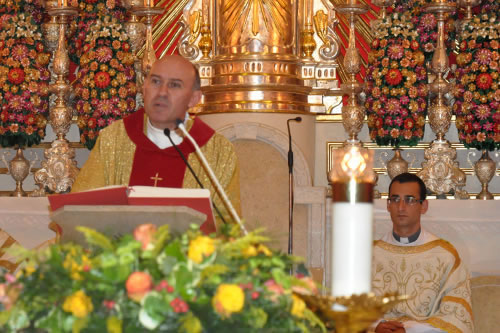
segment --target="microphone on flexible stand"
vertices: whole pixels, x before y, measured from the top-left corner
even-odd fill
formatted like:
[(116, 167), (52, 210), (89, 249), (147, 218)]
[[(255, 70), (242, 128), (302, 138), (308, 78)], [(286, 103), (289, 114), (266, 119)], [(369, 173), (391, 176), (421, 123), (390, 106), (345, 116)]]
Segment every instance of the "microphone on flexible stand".
[(293, 171), (293, 158), (292, 143), (292, 139), (290, 129), (290, 121), (302, 122), (302, 117), (292, 118), (287, 120), (287, 124), (289, 144), (288, 158), (289, 176), (289, 218), (288, 253), (289, 255), (293, 254), (293, 214), (294, 202)]
[(226, 193), (220, 184), (212, 169), (209, 164), (200, 148), (194, 139), (187, 131), (182, 120), (178, 119), (176, 121), (178, 127), (189, 140), (192, 144), (195, 149), (195, 151), (206, 171), (212, 183), (216, 189), (218, 193), (224, 204), (228, 210), (231, 216), (236, 222), (246, 236), (248, 232), (243, 224), (234, 207), (228, 198)]
[[(195, 179), (200, 188), (204, 189), (204, 187), (187, 160), (185, 156), (175, 143), (173, 141), (170, 135), (170, 129), (166, 128), (165, 127), (164, 132), (164, 133), (167, 137), (184, 162)], [(220, 211), (213, 201), (212, 206), (215, 210), (217, 214), (220, 218), (224, 224), (227, 224)]]

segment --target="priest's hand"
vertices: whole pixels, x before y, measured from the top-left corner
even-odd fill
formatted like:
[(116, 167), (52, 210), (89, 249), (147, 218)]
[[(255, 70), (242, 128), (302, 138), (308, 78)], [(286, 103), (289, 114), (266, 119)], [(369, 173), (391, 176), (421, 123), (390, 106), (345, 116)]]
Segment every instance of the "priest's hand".
[(402, 323), (397, 321), (384, 321), (379, 323), (375, 329), (375, 333), (402, 333), (406, 332), (406, 331)]

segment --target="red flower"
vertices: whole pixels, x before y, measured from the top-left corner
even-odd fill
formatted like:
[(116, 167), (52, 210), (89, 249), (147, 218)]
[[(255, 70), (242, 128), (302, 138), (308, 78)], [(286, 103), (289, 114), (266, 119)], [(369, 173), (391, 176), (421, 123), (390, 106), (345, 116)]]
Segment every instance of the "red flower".
[(17, 85), (18, 85), (24, 82), (25, 76), (24, 71), (20, 68), (13, 68), (9, 71), (8, 75), (8, 79), (12, 84)]
[(94, 81), (97, 87), (101, 88), (102, 89), (106, 88), (110, 83), (110, 76), (107, 72), (103, 72), (101, 71), (97, 73), (96, 73), (94, 77)]
[(171, 301), (170, 304), (175, 312), (178, 313), (184, 313), (188, 311), (189, 309), (189, 307), (187, 303), (183, 300), (177, 297)]
[(385, 79), (389, 85), (398, 85), (402, 80), (402, 75), (399, 69), (390, 69), (386, 75), (385, 74)]
[(413, 119), (409, 118), (407, 118), (404, 122), (404, 127), (407, 129), (411, 129), (413, 128), (415, 124)]
[(476, 79), (476, 84), (478, 88), (485, 90), (489, 89), (491, 86), (493, 81), (491, 75), (488, 73), (482, 73), (478, 75)]
[(87, 126), (92, 129), (96, 127), (97, 123), (95, 118), (90, 118), (88, 121)]

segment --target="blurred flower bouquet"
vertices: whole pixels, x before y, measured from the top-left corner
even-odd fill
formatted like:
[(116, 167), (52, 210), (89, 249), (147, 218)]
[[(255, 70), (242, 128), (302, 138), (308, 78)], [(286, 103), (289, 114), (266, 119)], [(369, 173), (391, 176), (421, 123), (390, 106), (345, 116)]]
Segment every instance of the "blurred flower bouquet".
[(0, 13), (0, 146), (9, 147), (17, 146), (22, 147), (40, 143), (41, 139), (45, 136), (45, 130), (47, 122), (49, 94), (48, 82), (51, 77), (47, 67), (51, 56), (45, 52), (40, 25), (42, 21), (41, 3), (37, 1), (23, 0), (21, 1), (9, 1), (1, 4)]
[(457, 58), (457, 83), (454, 90), (454, 94), (457, 100), (453, 107), (457, 117), (456, 124), (459, 134), (459, 140), (467, 147), (482, 150), (489, 150), (500, 149), (500, 88), (498, 82), (499, 78), (500, 48), (500, 17), (497, 10), (482, 13), (466, 24), (459, 44), (460, 52)]
[(39, 329), (50, 332), (142, 332), (148, 330), (164, 332), (290, 332), (325, 331), (323, 324), (292, 291), (316, 292), (314, 283), (308, 278), (288, 275), (288, 270), (298, 259), (271, 251), (262, 242), (267, 240), (255, 232), (241, 238), (237, 229), (228, 227), (219, 237), (202, 235), (198, 228), (193, 226), (186, 233), (173, 238), (166, 225), (157, 229), (154, 225), (146, 224), (138, 227), (133, 234), (113, 240), (91, 229), (78, 227), (92, 246), (89, 251), (75, 244), (55, 245), (38, 253), (17, 249), (17, 254), (27, 259), (27, 263), (17, 275), (3, 274), (0, 286), (0, 324), (4, 331), (29, 330)]

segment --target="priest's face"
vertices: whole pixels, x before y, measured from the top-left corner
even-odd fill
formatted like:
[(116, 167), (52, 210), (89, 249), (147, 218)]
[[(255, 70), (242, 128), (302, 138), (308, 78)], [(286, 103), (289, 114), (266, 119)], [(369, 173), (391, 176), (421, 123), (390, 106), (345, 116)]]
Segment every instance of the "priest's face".
[(394, 232), (400, 236), (407, 237), (417, 232), (420, 227), (420, 221), (421, 215), (427, 211), (428, 207), (428, 201), (426, 200), (420, 201), (420, 188), (418, 182), (410, 182), (402, 183), (395, 181), (390, 188), (389, 199), (387, 204), (387, 208), (391, 216)]
[(176, 119), (184, 120), (187, 110), (198, 103), (201, 97), (201, 92), (198, 85), (195, 85), (195, 70), (192, 64), (184, 58), (180, 56), (168, 56), (154, 63), (144, 83), (143, 88), (144, 103), (145, 111), (154, 127), (161, 129), (168, 128), (172, 130), (176, 128)]

